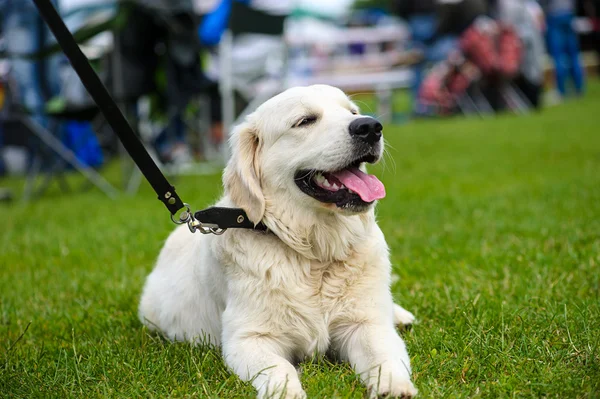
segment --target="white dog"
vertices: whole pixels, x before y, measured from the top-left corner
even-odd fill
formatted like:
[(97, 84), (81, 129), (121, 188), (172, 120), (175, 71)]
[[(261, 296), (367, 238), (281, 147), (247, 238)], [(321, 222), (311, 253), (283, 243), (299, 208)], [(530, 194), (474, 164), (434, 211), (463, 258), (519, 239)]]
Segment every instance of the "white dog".
[(329, 352), (351, 364), (373, 396), (382, 395), (410, 397), (417, 393), (412, 383), (409, 357), (404, 343), (394, 327), (397, 323), (410, 324), (414, 319), (412, 314), (393, 303), (390, 291), (391, 269), (387, 244), (374, 216), (374, 202), (385, 196), (384, 186), (376, 177), (365, 172), (364, 164), (377, 162), (383, 154), (382, 126), (373, 118), (361, 116), (355, 104), (339, 89), (322, 85), (290, 89), (264, 103), (235, 130), (231, 138), (232, 156), (223, 174), (225, 192), (217, 206), (243, 208), (253, 223), (263, 222), (268, 228), (267, 232), (248, 229), (231, 229), (220, 236), (191, 234), (185, 225), (176, 229), (165, 243), (154, 270), (148, 277), (140, 303), (139, 318), (150, 328), (159, 330), (170, 339), (197, 342), (204, 339), (221, 346), (226, 363), (242, 380), (251, 380), (260, 397), (305, 398), (294, 363), (314, 354)]

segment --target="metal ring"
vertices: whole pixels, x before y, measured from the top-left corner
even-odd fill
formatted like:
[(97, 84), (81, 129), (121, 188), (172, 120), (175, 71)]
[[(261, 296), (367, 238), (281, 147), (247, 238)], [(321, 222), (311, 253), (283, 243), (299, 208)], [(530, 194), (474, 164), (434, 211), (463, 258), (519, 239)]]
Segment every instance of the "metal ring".
[(201, 234), (206, 234), (204, 235), (210, 234), (212, 233), (210, 229), (210, 228), (201, 225), (195, 229), (198, 231), (200, 231)]
[(179, 220), (175, 220), (173, 214), (170, 215), (172, 222), (179, 225), (187, 223), (191, 220), (193, 220), (193, 215), (191, 211), (190, 205), (186, 203), (183, 204), (186, 209), (186, 210), (182, 212), (187, 212), (188, 217), (183, 220), (181, 218), (181, 214), (180, 215)]
[(226, 232), (227, 229), (225, 228), (210, 228), (210, 232), (215, 235), (221, 235)]
[(192, 217), (188, 222), (187, 225), (191, 233), (195, 233), (201, 226), (201, 225), (202, 224)]
[(185, 210), (180, 213), (178, 221), (175, 219), (173, 215), (170, 215), (172, 222), (178, 225), (187, 224), (190, 232), (194, 233), (199, 230), (202, 234), (208, 234), (221, 235), (228, 229), (224, 228), (214, 227), (209, 227), (205, 226), (200, 222), (195, 219), (189, 204), (184, 203)]

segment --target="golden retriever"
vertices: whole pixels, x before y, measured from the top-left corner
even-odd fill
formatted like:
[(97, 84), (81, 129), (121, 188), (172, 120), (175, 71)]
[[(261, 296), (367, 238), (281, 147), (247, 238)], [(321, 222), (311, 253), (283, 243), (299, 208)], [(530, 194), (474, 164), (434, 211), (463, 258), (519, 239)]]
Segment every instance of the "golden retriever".
[(268, 228), (267, 232), (248, 229), (231, 229), (221, 236), (191, 234), (186, 226), (179, 227), (168, 238), (144, 287), (139, 310), (140, 319), (151, 329), (160, 330), (168, 339), (220, 344), (227, 365), (242, 379), (251, 381), (260, 397), (305, 398), (294, 364), (316, 353), (330, 353), (351, 364), (373, 396), (381, 395), (410, 397), (416, 394), (411, 378), (410, 360), (404, 343), (394, 325), (413, 323), (413, 314), (394, 304), (390, 293), (391, 271), (388, 247), (374, 216), (375, 202), (385, 196), (385, 187), (375, 176), (366, 173), (365, 164), (379, 162), (383, 152), (382, 126), (376, 119), (360, 115), (358, 107), (340, 90), (330, 86), (316, 85), (290, 89), (268, 100), (234, 129), (230, 140), (232, 155), (223, 174), (224, 194), (217, 206), (243, 208), (253, 223), (263, 222)]

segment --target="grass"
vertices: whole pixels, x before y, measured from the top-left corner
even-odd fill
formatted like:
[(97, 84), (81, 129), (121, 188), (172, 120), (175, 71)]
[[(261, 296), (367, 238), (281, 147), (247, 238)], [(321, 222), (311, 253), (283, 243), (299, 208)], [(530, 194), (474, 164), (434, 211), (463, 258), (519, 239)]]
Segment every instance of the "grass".
[[(392, 148), (384, 168), (377, 169), (389, 192), (378, 208), (379, 220), (389, 242), (398, 280), (392, 287), (396, 300), (415, 313), (420, 323), (404, 335), (413, 363), (415, 382), (421, 397), (478, 398), (531, 397), (600, 398), (600, 85), (594, 84), (585, 99), (574, 100), (535, 115), (517, 117), (508, 115), (486, 120), (461, 118), (445, 121), (421, 122), (385, 129)], [(59, 194), (57, 188), (33, 204), (0, 206), (0, 397), (15, 398), (87, 397), (165, 397), (236, 398), (253, 396), (253, 388), (229, 373), (216, 350), (172, 344), (149, 334), (137, 321), (136, 310), (141, 287), (163, 241), (173, 226), (146, 184), (137, 196), (110, 201), (98, 192)], [(365, 391), (348, 366), (319, 358), (302, 364), (302, 382), (310, 398), (362, 398)], [(181, 196), (198, 208), (208, 205), (220, 192), (220, 176), (181, 179), (176, 182)], [(10, 180), (1, 183), (16, 186), (22, 182)]]

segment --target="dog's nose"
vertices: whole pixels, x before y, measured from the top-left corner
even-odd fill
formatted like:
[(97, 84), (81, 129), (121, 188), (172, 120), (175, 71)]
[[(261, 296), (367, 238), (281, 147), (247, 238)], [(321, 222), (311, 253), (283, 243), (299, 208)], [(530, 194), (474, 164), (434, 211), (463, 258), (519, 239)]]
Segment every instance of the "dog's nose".
[(381, 123), (375, 119), (370, 117), (363, 117), (354, 120), (350, 123), (349, 127), (349, 131), (350, 135), (367, 143), (373, 145), (381, 139), (383, 127)]

